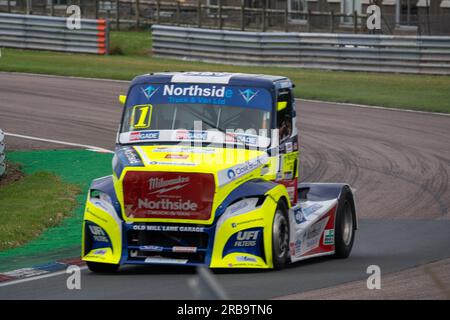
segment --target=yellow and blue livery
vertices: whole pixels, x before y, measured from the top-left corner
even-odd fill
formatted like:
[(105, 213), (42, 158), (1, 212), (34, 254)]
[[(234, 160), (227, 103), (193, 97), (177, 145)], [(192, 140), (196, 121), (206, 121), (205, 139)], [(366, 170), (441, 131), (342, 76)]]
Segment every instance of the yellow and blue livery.
[(357, 225), (353, 196), (350, 186), (343, 184), (298, 183), (299, 148), (293, 85), (287, 77), (243, 74), (182, 72), (149, 74), (137, 77), (132, 81), (127, 95), (119, 97), (124, 107), (112, 165), (112, 175), (94, 180), (88, 194), (83, 222), (82, 258), (93, 272), (110, 272), (125, 264), (204, 265), (213, 268), (282, 268), (288, 263), (316, 256), (329, 255), (344, 258), (350, 254)]

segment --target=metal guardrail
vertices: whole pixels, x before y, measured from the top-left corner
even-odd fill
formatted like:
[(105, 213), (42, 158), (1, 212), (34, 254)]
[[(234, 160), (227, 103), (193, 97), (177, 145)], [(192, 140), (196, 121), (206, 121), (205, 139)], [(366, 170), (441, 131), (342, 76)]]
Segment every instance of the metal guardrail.
[(5, 153), (6, 145), (4, 139), (5, 136), (3, 131), (0, 128), (0, 178), (4, 176), (6, 173), (6, 164)]
[(315, 33), (253, 32), (247, 32), (152, 25), (153, 53), (157, 56), (218, 63), (227, 63), (239, 65), (252, 65), (296, 67), (336, 70), (365, 71), (450, 75), (450, 37), (434, 36), (403, 36)]
[(96, 20), (88, 19), (81, 19), (81, 29), (70, 30), (66, 26), (66, 18), (29, 15), (9, 14), (0, 13), (0, 47), (7, 47), (25, 49), (32, 49), (83, 53), (102, 54), (108, 54), (109, 50), (109, 28), (107, 22), (101, 19)]

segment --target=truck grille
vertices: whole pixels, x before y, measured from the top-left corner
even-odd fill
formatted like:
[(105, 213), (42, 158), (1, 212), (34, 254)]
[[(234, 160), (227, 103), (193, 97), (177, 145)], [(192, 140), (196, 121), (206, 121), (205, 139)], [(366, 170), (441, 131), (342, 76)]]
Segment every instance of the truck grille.
[[(184, 259), (189, 261), (189, 263), (204, 263), (205, 259), (206, 251), (208, 247), (209, 236), (207, 232), (162, 231), (150, 231), (146, 228), (142, 228), (146, 230), (135, 230), (131, 229), (127, 231), (128, 256), (128, 260), (133, 261), (144, 261), (145, 259), (155, 257), (171, 259)], [(185, 225), (174, 225), (174, 227), (183, 228)], [(143, 224), (139, 226), (148, 226)], [(155, 225), (151, 227), (156, 227), (159, 225)], [(199, 226), (200, 230), (204, 228)], [(163, 225), (167, 228), (169, 226)]]
[(135, 246), (155, 246), (168, 247), (181, 246), (203, 248), (207, 248), (208, 242), (208, 234), (203, 232), (176, 232), (154, 231), (143, 231), (130, 230), (128, 233), (128, 244)]
[(212, 206), (215, 189), (214, 176), (210, 174), (196, 173), (174, 172), (128, 171), (123, 180), (125, 213), (128, 218), (156, 218), (173, 219), (208, 220), (211, 216)]

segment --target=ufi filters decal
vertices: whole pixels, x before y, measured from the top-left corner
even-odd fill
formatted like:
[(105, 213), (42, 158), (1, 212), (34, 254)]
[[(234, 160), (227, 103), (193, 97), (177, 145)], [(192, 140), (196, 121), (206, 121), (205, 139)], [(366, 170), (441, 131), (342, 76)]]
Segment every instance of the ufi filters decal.
[(258, 227), (256, 228), (247, 229), (237, 232), (230, 237), (225, 245), (223, 252), (223, 257), (231, 253), (239, 252), (240, 253), (246, 253), (261, 257), (263, 253), (263, 228)]
[(182, 219), (207, 220), (210, 218), (215, 188), (214, 183), (214, 176), (211, 174), (189, 173), (163, 172), (140, 172), (130, 171), (126, 173), (123, 181), (125, 213), (128, 218), (165, 218)]

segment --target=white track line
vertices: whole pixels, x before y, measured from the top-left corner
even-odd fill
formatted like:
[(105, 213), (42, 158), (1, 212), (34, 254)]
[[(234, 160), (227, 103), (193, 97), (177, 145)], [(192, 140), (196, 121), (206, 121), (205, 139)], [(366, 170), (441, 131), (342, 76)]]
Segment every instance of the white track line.
[(114, 151), (106, 149), (99, 147), (82, 144), (75, 143), (57, 140), (42, 138), (31, 136), (23, 135), (7, 132), (5, 132), (5, 135), (8, 136), (26, 139), (45, 142), (66, 145), (71, 146), (75, 146), (89, 149), (100, 152), (110, 153), (114, 153)]
[(85, 80), (101, 81), (106, 82), (126, 83), (130, 83), (132, 81), (111, 79), (99, 78), (95, 78), (76, 76), (65, 76), (59, 75), (41, 74), (22, 72), (12, 72), (0, 71), (0, 74), (19, 75), (29, 76), (42, 77), (52, 78), (63, 79)]
[[(4, 287), (23, 283), (42, 279), (61, 275), (66, 274), (66, 270), (62, 270), (57, 272), (40, 275), (38, 276), (21, 279), (9, 281), (3, 282), (5, 283), (0, 283), (0, 287)], [(82, 266), (81, 268), (80, 266), (80, 270), (85, 270), (89, 267), (86, 266)]]
[[(81, 144), (68, 142), (57, 140), (41, 138), (5, 132), (5, 136), (10, 136), (20, 138), (32, 140), (66, 145), (71, 146), (76, 146), (85, 148), (90, 149), (96, 151), (110, 153), (114, 153), (113, 151), (99, 147)], [(22, 283), (61, 275), (66, 273), (66, 270), (56, 272), (42, 275), (28, 278), (9, 281), (2, 283), (0, 283), (0, 287), (3, 287)], [(85, 266), (80, 268), (80, 270), (84, 270), (88, 268)]]
[[(327, 104), (333, 104), (337, 106), (343, 106), (356, 107), (370, 109), (377, 109), (382, 110), (404, 112), (413, 113), (434, 115), (443, 116), (450, 116), (450, 114), (444, 113), (432, 112), (422, 111), (410, 109), (404, 109), (392, 107), (393, 108), (360, 104), (348, 103), (337, 102), (317, 100), (305, 99), (297, 98), (296, 100), (308, 102), (320, 103)], [(3, 72), (3, 70), (0, 74), (22, 75), (33, 76), (46, 77), (55, 78), (74, 79), (96, 81), (110, 82), (123, 83), (129, 83), (132, 81), (122, 80), (109, 79), (97, 78), (81, 77), (71, 76), (65, 76), (42, 74), (38, 74), (18, 72)]]

